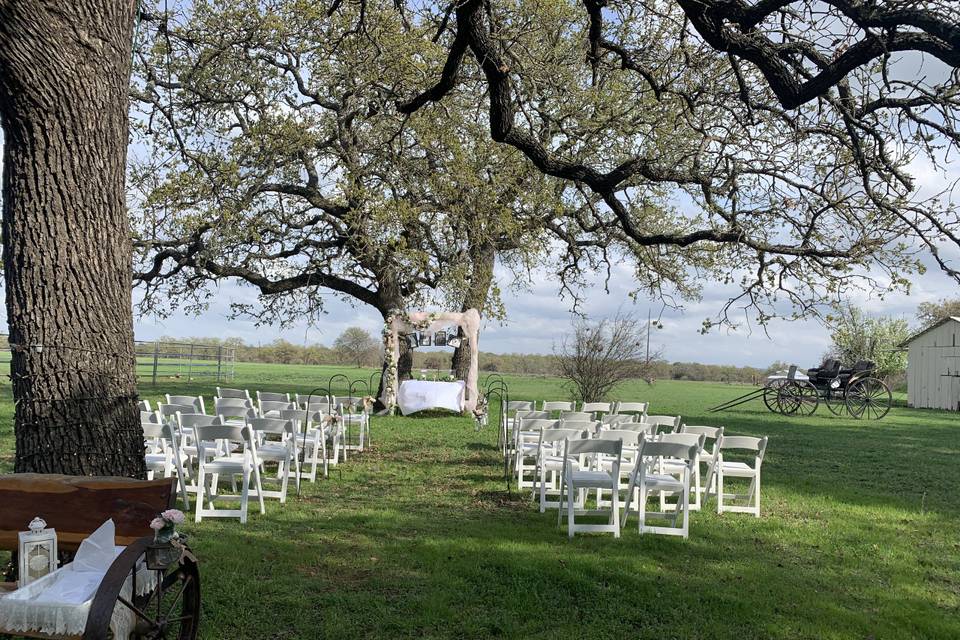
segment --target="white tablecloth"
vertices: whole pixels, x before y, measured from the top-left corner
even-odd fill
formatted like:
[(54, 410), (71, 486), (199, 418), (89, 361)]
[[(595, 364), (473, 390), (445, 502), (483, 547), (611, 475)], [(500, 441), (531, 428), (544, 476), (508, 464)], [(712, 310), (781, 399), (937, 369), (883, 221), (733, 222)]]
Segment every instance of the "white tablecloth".
[(398, 405), (403, 415), (409, 415), (416, 412), (428, 409), (446, 409), (460, 413), (464, 410), (465, 394), (465, 385), (464, 381), (446, 382), (407, 380), (400, 384), (397, 400)]

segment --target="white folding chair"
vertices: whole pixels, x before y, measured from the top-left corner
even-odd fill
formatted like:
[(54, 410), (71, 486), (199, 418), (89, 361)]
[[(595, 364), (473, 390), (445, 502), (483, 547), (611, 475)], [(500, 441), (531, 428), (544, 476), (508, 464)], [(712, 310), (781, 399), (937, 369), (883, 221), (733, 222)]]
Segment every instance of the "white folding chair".
[[(320, 411), (329, 414), (333, 412), (334, 407), (329, 396), (325, 395), (314, 395), (310, 394), (304, 395), (298, 393), (294, 396), (298, 408), (311, 411), (311, 412)], [(309, 401), (310, 406), (307, 405)]]
[(259, 414), (261, 417), (272, 418), (279, 418), (281, 411), (297, 409), (295, 403), (288, 401), (275, 401), (261, 400), (259, 403)]
[[(518, 441), (515, 448), (514, 463), (514, 471), (516, 475), (518, 490), (535, 487), (536, 479), (535, 472), (536, 468), (535, 463), (539, 446), (540, 430), (559, 427), (559, 421), (555, 420), (534, 418), (535, 419), (521, 418), (517, 429)], [(528, 472), (532, 477), (527, 479)], [(533, 464), (527, 464), (532, 459)]]
[(258, 417), (250, 399), (232, 398), (218, 398), (214, 400), (215, 404), (214, 411), (215, 415), (219, 416), (224, 425), (244, 426), (247, 419)]
[(681, 432), (698, 434), (704, 436), (704, 442), (699, 457), (700, 463), (706, 465), (706, 483), (701, 482), (702, 475), (699, 464), (695, 475), (696, 485), (694, 489), (696, 498), (691, 508), (695, 510), (699, 509), (702, 494), (702, 503), (706, 503), (710, 496), (711, 491), (715, 491), (716, 481), (714, 470), (719, 453), (718, 445), (723, 436), (724, 428), (720, 427), (693, 425), (683, 425)]
[(256, 458), (260, 465), (261, 481), (265, 480), (266, 471), (265, 464), (269, 462), (278, 464), (276, 480), (281, 484), (278, 490), (262, 489), (262, 497), (267, 498), (278, 498), (281, 503), (285, 503), (290, 476), (293, 468), (296, 487), (300, 485), (300, 468), (296, 445), (294, 424), (292, 420), (277, 418), (254, 418), (248, 420), (248, 427), (252, 430), (256, 444)]
[[(201, 522), (203, 517), (238, 517), (241, 523), (246, 523), (252, 479), (254, 484), (253, 491), (258, 500), (261, 514), (265, 513), (263, 493), (256, 450), (256, 440), (250, 428), (246, 426), (220, 425), (194, 426), (199, 449), (198, 460), (198, 494), (195, 506), (195, 522)], [(218, 484), (221, 474), (233, 478), (238, 475), (243, 477), (239, 495), (218, 494)], [(215, 501), (231, 501), (240, 500), (239, 509), (228, 510), (215, 508)], [(232, 450), (235, 444), (240, 448), (238, 453), (222, 454), (223, 449)], [(231, 443), (224, 447), (213, 443), (224, 441)]]
[(504, 455), (508, 453), (507, 449), (510, 447), (513, 440), (513, 435), (517, 425), (517, 417), (520, 412), (530, 412), (535, 410), (535, 403), (532, 401), (509, 401), (501, 408), (500, 441)]
[[(717, 446), (718, 452), (715, 470), (717, 481), (717, 514), (727, 511), (734, 512), (751, 513), (758, 517), (760, 516), (760, 476), (762, 462), (767, 444), (767, 437), (759, 438), (743, 436), (723, 436)], [(750, 484), (746, 494), (725, 493), (725, 478), (750, 478)], [(725, 457), (730, 453), (737, 450), (744, 452), (755, 452), (753, 466), (746, 462), (730, 460)], [(724, 504), (724, 500), (737, 500), (745, 498), (747, 506)]]
[(140, 411), (147, 411), (147, 412), (151, 411), (151, 404), (149, 400), (144, 399), (138, 401), (138, 406)]
[(185, 455), (180, 452), (175, 425), (171, 422), (164, 422), (159, 424), (150, 422), (141, 422), (145, 438), (156, 443), (155, 447), (158, 451), (145, 453), (145, 459), (147, 470), (147, 479), (153, 479), (158, 472), (164, 478), (170, 478), (176, 475), (184, 507), (189, 512), (190, 502), (186, 481), (189, 476), (188, 467), (184, 467)]
[(191, 405), (195, 408), (188, 413), (196, 413), (205, 414), (206, 412), (204, 401), (202, 396), (196, 396), (174, 395), (166, 394), (166, 404), (177, 405)]
[(554, 412), (570, 411), (574, 410), (574, 402), (556, 401), (544, 401), (540, 410), (551, 413), (551, 417)]
[(612, 410), (612, 404), (609, 402), (583, 402), (580, 411), (595, 414), (610, 414)]
[(558, 418), (562, 421), (595, 421), (594, 415), (590, 412), (568, 411), (561, 411)]
[[(622, 454), (619, 465), (620, 481), (628, 481), (638, 459), (639, 441), (646, 436), (644, 431), (628, 430), (606, 429), (601, 428), (591, 435), (595, 438), (605, 440), (621, 440), (623, 444)], [(593, 462), (596, 467), (609, 472), (613, 471), (613, 460), (606, 456), (597, 456)], [(596, 504), (601, 507), (612, 503), (604, 498), (605, 489), (597, 488), (596, 493)]]
[(614, 425), (633, 423), (638, 422), (638, 416), (631, 414), (608, 414), (601, 417), (600, 421), (603, 426), (608, 426), (611, 428), (618, 428)]
[(682, 424), (681, 416), (655, 415), (647, 415), (642, 418), (642, 422), (656, 427), (655, 434), (679, 432)]
[(621, 415), (636, 415), (640, 416), (640, 420), (646, 415), (650, 404), (646, 402), (623, 402), (619, 401), (615, 403), (613, 413)]
[[(564, 464), (558, 513), (558, 526), (561, 521), (565, 502), (567, 515), (568, 537), (573, 538), (576, 532), (612, 532), (615, 538), (620, 538), (620, 517), (619, 510), (620, 474), (619, 467), (622, 456), (623, 440), (581, 439), (567, 439), (565, 441), (563, 458)], [(601, 515), (607, 512), (602, 509), (589, 510), (585, 508), (584, 496), (589, 489), (605, 489), (611, 491), (611, 506), (607, 524), (578, 524), (575, 520), (576, 513), (583, 515)], [(586, 461), (599, 456), (607, 456), (612, 460), (611, 471), (589, 467)], [(577, 510), (575, 502), (580, 502), (581, 508)], [(580, 463), (574, 464), (578, 458)]]
[[(328, 466), (327, 445), (330, 441), (336, 457), (336, 450), (340, 445), (339, 438), (325, 423), (327, 416), (319, 411), (313, 413), (300, 409), (280, 411), (280, 418), (293, 421), (296, 434), (296, 443), (298, 454), (303, 456), (303, 460), (300, 470), (300, 477), (315, 483), (318, 466), (322, 466), (322, 473), (324, 478), (328, 477)], [(309, 467), (309, 471), (304, 470)]]
[(252, 400), (248, 390), (244, 389), (226, 388), (216, 387), (216, 398), (227, 399), (225, 398)]
[[(705, 435), (691, 432), (682, 433), (669, 433), (660, 435), (657, 441), (675, 443), (696, 447), (691, 480), (694, 499), (689, 504), (689, 509), (693, 511), (700, 511), (700, 499), (696, 488), (700, 483), (700, 462), (705, 440)], [(661, 462), (661, 471), (665, 473), (671, 473), (679, 476), (682, 472), (686, 465), (684, 461), (668, 458), (664, 458)], [(668, 505), (665, 500), (665, 495), (661, 492), (661, 510), (665, 511), (675, 506)]]
[[(680, 443), (651, 441), (644, 439), (640, 439), (638, 461), (629, 481), (623, 521), (626, 526), (632, 505), (635, 501), (639, 519), (638, 529), (640, 533), (658, 533), (668, 535), (679, 535), (686, 539), (689, 532), (689, 504), (690, 482), (696, 451), (696, 445), (688, 446)], [(669, 494), (676, 495), (678, 501), (674, 509), (655, 512), (648, 512), (646, 505), (650, 493)], [(661, 462), (666, 459), (683, 461), (685, 465), (678, 479), (674, 474), (663, 472)], [(646, 525), (648, 515), (671, 521), (671, 526)], [(679, 519), (681, 524), (677, 525)]]
[(290, 403), (291, 401), (289, 393), (272, 392), (267, 392), (256, 390), (257, 403), (265, 401), (272, 402), (281, 402)]
[(559, 478), (563, 470), (563, 447), (567, 439), (584, 438), (587, 432), (574, 429), (554, 428), (544, 428), (540, 432), (535, 470), (536, 482), (535, 495), (539, 494), (540, 512), (544, 512), (547, 507), (559, 507), (559, 501), (547, 501), (547, 495), (560, 495)]
[[(344, 434), (344, 457), (346, 461), (346, 450), (361, 452), (364, 450), (369, 424), (369, 415), (366, 409), (363, 398), (348, 396), (334, 396), (333, 401), (336, 411), (340, 416)], [(356, 440), (352, 437), (356, 432)]]

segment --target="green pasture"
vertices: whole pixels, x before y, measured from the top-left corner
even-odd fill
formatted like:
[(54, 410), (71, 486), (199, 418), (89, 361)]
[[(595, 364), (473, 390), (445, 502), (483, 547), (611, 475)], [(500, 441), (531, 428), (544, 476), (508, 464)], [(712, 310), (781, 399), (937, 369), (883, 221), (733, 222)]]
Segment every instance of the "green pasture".
[[(373, 418), (374, 448), (333, 470), (330, 480), (304, 485), (303, 495), (283, 506), (268, 500), (266, 516), (253, 515), (249, 524), (209, 520), (187, 527), (202, 567), (204, 639), (383, 638), (795, 638), (960, 638), (960, 471), (960, 420), (956, 414), (895, 407), (883, 422), (866, 423), (821, 413), (809, 419), (770, 415), (760, 402), (721, 414), (707, 414), (706, 408), (751, 389), (733, 385), (666, 381), (625, 385), (616, 398), (651, 402), (651, 412), (683, 415), (687, 423), (724, 425), (729, 433), (770, 436), (763, 468), (763, 517), (705, 511), (692, 514), (690, 540), (637, 534), (635, 518), (618, 541), (607, 535), (582, 535), (569, 542), (554, 513), (539, 514), (528, 495), (506, 491), (494, 428), (477, 432), (470, 418), (440, 416)], [(332, 367), (237, 364), (237, 379), (228, 386), (306, 393), (338, 373), (365, 380), (372, 371)], [(505, 376), (512, 399), (564, 399), (567, 395), (559, 380)], [(142, 384), (141, 395), (155, 402), (164, 393), (212, 393), (215, 383), (180, 378)], [(12, 467), (12, 407), (9, 385), (0, 388), (0, 468)]]

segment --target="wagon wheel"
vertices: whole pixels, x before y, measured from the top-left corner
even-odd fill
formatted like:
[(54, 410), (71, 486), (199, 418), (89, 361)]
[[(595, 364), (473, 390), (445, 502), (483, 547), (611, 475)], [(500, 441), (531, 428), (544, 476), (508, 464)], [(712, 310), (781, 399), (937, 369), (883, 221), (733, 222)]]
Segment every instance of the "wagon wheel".
[(821, 398), (822, 402), (834, 416), (842, 416), (847, 409), (843, 390), (840, 388), (839, 381), (835, 381), (837, 385), (835, 388), (832, 383), (826, 393)]
[(763, 401), (768, 410), (774, 413), (778, 413), (781, 411), (778, 402), (778, 393), (780, 388), (789, 381), (783, 379), (779, 379), (770, 381), (764, 389), (763, 396)]
[(784, 401), (785, 408), (789, 408), (789, 411), (784, 413), (787, 415), (795, 415), (808, 416), (813, 414), (817, 409), (819, 402), (819, 394), (815, 386), (811, 383), (807, 381), (796, 381), (784, 386), (782, 394)]
[(783, 415), (792, 415), (799, 407), (800, 399), (794, 384), (790, 381), (786, 381), (783, 385), (782, 383), (777, 390), (776, 403), (777, 411)]
[(884, 417), (889, 411), (892, 405), (892, 393), (885, 383), (878, 379), (871, 377), (867, 377), (856, 380), (848, 386), (845, 396), (847, 409), (852, 416), (858, 419), (878, 420)]
[[(110, 622), (115, 610), (132, 612), (134, 619), (134, 627), (130, 637), (140, 640), (195, 640), (198, 636), (200, 612), (200, 590), (199, 573), (196, 563), (187, 559), (173, 565), (165, 571), (152, 573), (158, 580), (157, 587), (149, 593), (129, 600), (121, 593), (124, 582), (129, 577), (152, 540), (151, 535), (138, 540), (126, 548), (113, 563), (104, 578), (91, 606), (82, 640), (106, 640), (113, 637)], [(144, 579), (144, 573), (138, 573), (136, 577), (139, 581)]]

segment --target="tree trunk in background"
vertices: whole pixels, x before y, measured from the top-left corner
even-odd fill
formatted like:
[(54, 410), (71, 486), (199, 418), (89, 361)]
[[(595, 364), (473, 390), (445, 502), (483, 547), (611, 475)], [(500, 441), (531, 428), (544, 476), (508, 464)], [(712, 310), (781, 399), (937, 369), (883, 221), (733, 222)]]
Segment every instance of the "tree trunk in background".
[[(378, 295), (379, 301), (376, 306), (381, 313), (384, 323), (391, 314), (401, 311), (404, 307), (404, 299), (397, 284), (384, 278), (379, 284)], [(398, 378), (398, 383), (412, 378), (413, 352), (406, 340), (401, 335), (399, 339)], [(385, 353), (384, 360), (381, 366), (381, 379), (376, 395), (377, 401), (376, 406), (378, 410), (383, 408), (379, 401), (382, 396), (387, 375), (386, 367), (387, 363)]]
[[(465, 294), (461, 311), (476, 308), (483, 315), (490, 289), (493, 282), (496, 253), (495, 245), (491, 242), (483, 242), (471, 247), (470, 252), (472, 271), (469, 284)], [(452, 367), (456, 380), (466, 380), (470, 362), (470, 352), (469, 345), (464, 345), (455, 349), (452, 358)], [(461, 328), (457, 334), (463, 341), (464, 335)]]
[(2, 194), (3, 263), (12, 358), (11, 375), (15, 402), (16, 471), (145, 477), (142, 435), (137, 406), (131, 298), (132, 256), (125, 201), (125, 165), (128, 130), (127, 119), (134, 3), (126, 0), (104, 1), (0, 0), (0, 116), (5, 137)]

